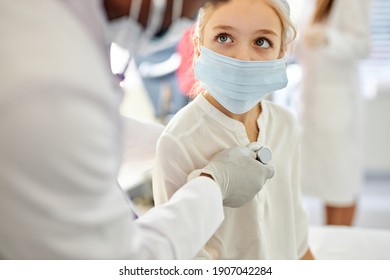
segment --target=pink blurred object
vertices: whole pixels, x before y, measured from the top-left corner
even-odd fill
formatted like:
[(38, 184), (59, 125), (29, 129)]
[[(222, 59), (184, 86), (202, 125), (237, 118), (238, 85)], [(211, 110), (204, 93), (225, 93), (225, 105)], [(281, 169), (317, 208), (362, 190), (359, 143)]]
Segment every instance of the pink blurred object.
[(177, 77), (180, 90), (186, 95), (189, 96), (191, 95), (191, 90), (196, 81), (194, 74), (193, 65), (194, 47), (192, 42), (192, 38), (194, 30), (194, 25), (185, 31), (177, 46), (177, 51), (181, 57), (181, 62), (179, 67), (176, 72)]

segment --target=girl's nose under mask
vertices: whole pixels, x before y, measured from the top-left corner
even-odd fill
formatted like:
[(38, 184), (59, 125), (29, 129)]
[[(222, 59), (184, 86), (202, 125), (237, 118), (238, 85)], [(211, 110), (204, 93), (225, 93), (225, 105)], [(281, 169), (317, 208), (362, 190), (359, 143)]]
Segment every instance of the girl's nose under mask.
[(195, 77), (201, 82), (203, 86), (221, 105), (234, 114), (242, 114), (247, 112), (263, 99), (267, 95), (272, 92), (287, 87), (286, 62), (282, 59), (267, 61), (242, 61), (218, 54), (204, 47), (201, 47), (201, 54), (197, 60), (195, 66)]

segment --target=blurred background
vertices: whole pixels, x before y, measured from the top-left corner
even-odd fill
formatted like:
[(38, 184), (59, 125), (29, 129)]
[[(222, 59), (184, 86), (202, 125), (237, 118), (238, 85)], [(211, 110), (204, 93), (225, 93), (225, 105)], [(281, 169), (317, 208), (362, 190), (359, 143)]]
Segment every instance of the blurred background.
[[(373, 0), (370, 28), (371, 32), (371, 52), (368, 58), (361, 61), (360, 68), (364, 113), (363, 136), (364, 134), (362, 153), (364, 160), (364, 185), (362, 194), (358, 202), (357, 214), (354, 225), (358, 227), (381, 229), (390, 229), (390, 0)], [(189, 53), (183, 52), (183, 48), (178, 48), (180, 42), (187, 42), (189, 34), (189, 24), (177, 31), (173, 40), (166, 40), (164, 33), (160, 38), (155, 38), (155, 45), (149, 50), (144, 50), (134, 58), (126, 73), (127, 78), (122, 83), (125, 93), (125, 98), (121, 110), (123, 115), (143, 121), (163, 124), (165, 125), (174, 114), (189, 102), (188, 89), (179, 81), (183, 74), (183, 67), (187, 67), (193, 63)], [(141, 212), (147, 210), (153, 205), (151, 189), (151, 170), (147, 168), (131, 169), (123, 166), (119, 178), (119, 182), (124, 189), (131, 194)], [(296, 114), (296, 101), (301, 78), (301, 68), (294, 55), (290, 55), (288, 68), (289, 84), (287, 88), (279, 92), (275, 92), (270, 99)], [(314, 198), (303, 196), (304, 203), (308, 210), (311, 225), (324, 225), (323, 203)], [(128, 54), (113, 45), (112, 54), (113, 69), (121, 69)], [(293, 17), (298, 22), (305, 8), (305, 0), (290, 1)], [(189, 50), (184, 45), (184, 52)]]

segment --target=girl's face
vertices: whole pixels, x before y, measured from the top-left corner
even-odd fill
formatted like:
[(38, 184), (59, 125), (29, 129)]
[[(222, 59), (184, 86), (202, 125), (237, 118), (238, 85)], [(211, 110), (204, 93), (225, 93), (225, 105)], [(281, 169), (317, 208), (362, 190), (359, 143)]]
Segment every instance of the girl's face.
[(276, 12), (263, 0), (231, 0), (226, 3), (215, 7), (207, 16), (204, 27), (201, 45), (219, 54), (240, 60), (251, 61), (259, 61), (279, 59), (283, 56), (281, 49), (282, 24)]

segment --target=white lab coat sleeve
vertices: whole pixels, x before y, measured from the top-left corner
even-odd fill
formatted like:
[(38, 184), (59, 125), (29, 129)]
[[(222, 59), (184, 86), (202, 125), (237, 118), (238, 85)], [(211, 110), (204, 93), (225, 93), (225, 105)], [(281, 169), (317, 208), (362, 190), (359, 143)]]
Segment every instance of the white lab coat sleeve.
[[(139, 218), (137, 222), (145, 229), (149, 228), (154, 230), (143, 232), (145, 239), (148, 239), (148, 233), (161, 233), (161, 241), (170, 240), (174, 253), (173, 257), (179, 259), (192, 259), (201, 249), (216, 231), (222, 222), (224, 217), (221, 192), (218, 186), (213, 180), (206, 177), (198, 177), (185, 184), (177, 191), (173, 195), (168, 202), (157, 206)], [(158, 248), (159, 243), (149, 243), (150, 251), (164, 252), (164, 247)]]
[(361, 0), (357, 1), (353, 0), (336, 0), (329, 21), (326, 28), (327, 44), (323, 49), (324, 54), (340, 60), (354, 60), (366, 57), (370, 51), (370, 30), (369, 32), (370, 22), (371, 0)]
[(301, 151), (300, 142), (300, 138), (298, 132), (298, 128), (295, 129), (296, 133), (294, 139), (295, 139), (291, 148), (294, 149), (291, 167), (292, 165), (291, 179), (293, 191), (294, 212), (295, 224), (295, 231), (297, 254), (298, 258), (302, 258), (309, 248), (308, 241), (308, 217), (306, 211), (303, 206), (302, 199), (302, 195), (300, 177), (300, 149)]

